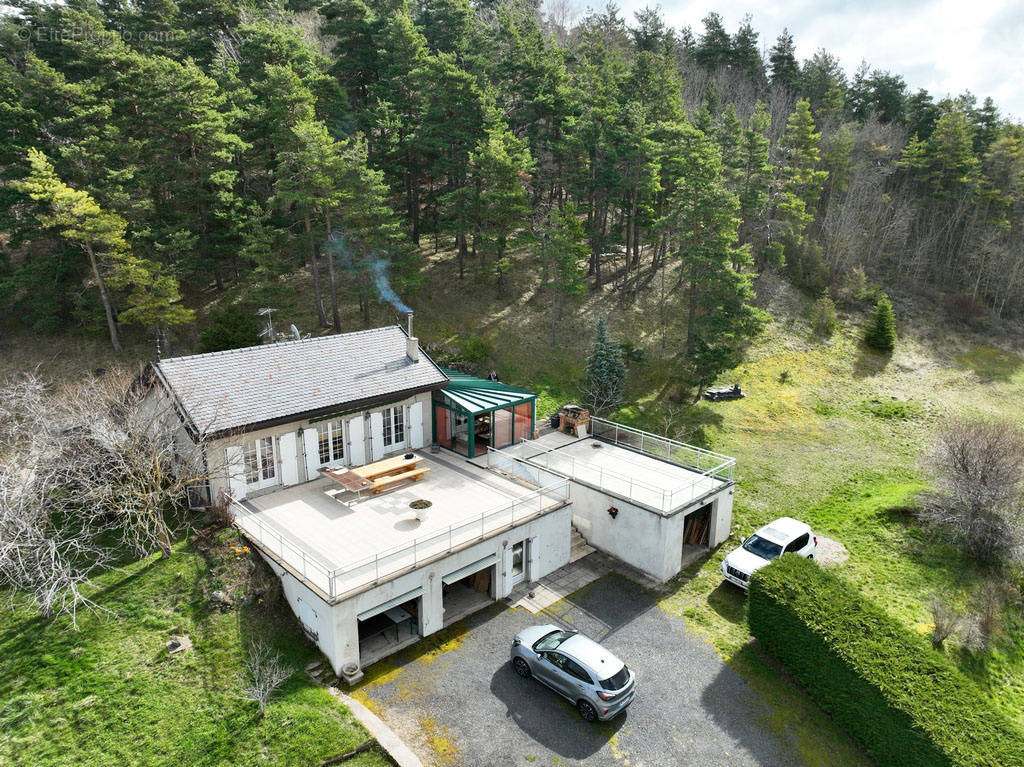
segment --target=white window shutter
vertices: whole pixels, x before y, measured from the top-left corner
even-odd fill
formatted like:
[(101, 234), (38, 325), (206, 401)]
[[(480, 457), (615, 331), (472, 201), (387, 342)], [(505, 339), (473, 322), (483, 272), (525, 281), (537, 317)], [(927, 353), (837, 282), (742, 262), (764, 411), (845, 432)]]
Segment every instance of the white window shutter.
[(371, 460), (375, 461), (381, 458), (384, 452), (383, 433), (383, 415), (381, 411), (371, 412), (370, 419), (370, 428), (371, 450), (372, 453)]
[(307, 480), (312, 480), (319, 476), (319, 472), (317, 470), (321, 464), (319, 456), (319, 449), (318, 432), (314, 425), (304, 429), (303, 434), (303, 442), (304, 448)]
[(239, 446), (226, 446), (225, 451), (225, 468), (231, 497), (236, 500), (241, 500), (245, 498), (247, 493), (247, 487), (243, 457), (243, 448)]
[(349, 437), (348, 454), (350, 465), (358, 467), (366, 463), (365, 453), (364, 419), (361, 413), (348, 420)]
[(424, 428), (423, 407), (421, 402), (415, 401), (409, 408), (409, 425), (410, 447), (414, 449), (422, 448), (424, 444)]
[(298, 468), (297, 445), (296, 434), (293, 432), (289, 432), (278, 437), (281, 472), (281, 482), (284, 486), (298, 484)]

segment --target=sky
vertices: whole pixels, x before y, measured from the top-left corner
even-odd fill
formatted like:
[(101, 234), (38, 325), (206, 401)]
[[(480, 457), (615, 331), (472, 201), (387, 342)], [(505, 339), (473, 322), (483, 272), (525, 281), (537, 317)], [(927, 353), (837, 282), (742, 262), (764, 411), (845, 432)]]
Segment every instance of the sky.
[[(730, 34), (734, 33), (744, 15), (750, 12), (763, 49), (770, 48), (784, 27), (794, 36), (798, 58), (804, 60), (823, 47), (838, 58), (850, 76), (865, 59), (871, 67), (902, 75), (911, 89), (925, 88), (937, 99), (969, 90), (981, 100), (991, 95), (1002, 114), (1024, 120), (1024, 0), (768, 0), (715, 3), (704, 0), (663, 0), (660, 6), (665, 23), (677, 29), (689, 25), (698, 37), (704, 29), (701, 20), (710, 10), (720, 13)], [(618, 0), (623, 16), (632, 23), (634, 12), (648, 5), (659, 5), (655, 0)], [(604, 0), (591, 0), (582, 4), (602, 8)]]

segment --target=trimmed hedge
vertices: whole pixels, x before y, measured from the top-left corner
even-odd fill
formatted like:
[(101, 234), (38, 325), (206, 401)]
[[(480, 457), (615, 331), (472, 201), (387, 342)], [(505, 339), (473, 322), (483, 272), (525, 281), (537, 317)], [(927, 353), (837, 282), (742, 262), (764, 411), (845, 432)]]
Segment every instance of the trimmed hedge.
[(829, 714), (835, 718), (880, 764), (904, 767), (1007, 767), (1024, 764), (1024, 734), (992, 707), (979, 688), (921, 637), (911, 632), (839, 578), (809, 560), (794, 556), (785, 556), (754, 574), (750, 584), (748, 603), (749, 627), (763, 649), (776, 658)]

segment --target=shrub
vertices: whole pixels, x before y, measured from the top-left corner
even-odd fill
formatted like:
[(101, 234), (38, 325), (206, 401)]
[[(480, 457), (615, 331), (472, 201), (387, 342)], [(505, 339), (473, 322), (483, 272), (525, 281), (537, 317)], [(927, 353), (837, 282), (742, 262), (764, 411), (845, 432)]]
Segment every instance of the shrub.
[(836, 306), (827, 289), (824, 294), (813, 303), (811, 310), (811, 322), (814, 332), (819, 336), (826, 338), (830, 337), (836, 330), (839, 324), (836, 312)]
[(1024, 434), (1014, 423), (1007, 421), (974, 421), (953, 420), (943, 428), (928, 460), (936, 476), (937, 491), (924, 495), (921, 515), (926, 523), (947, 535), (966, 555), (985, 562), (1009, 564), (1024, 561)]
[(761, 647), (782, 663), (823, 709), (844, 725), (853, 737), (883, 766), (916, 767), (988, 767), (1024, 763), (1024, 737), (945, 656), (934, 651), (923, 637), (916, 635), (833, 574), (821, 569), (815, 562), (786, 555), (755, 574), (751, 581), (748, 603), (749, 628)]
[(482, 363), (490, 359), (493, 353), (493, 346), (490, 342), (478, 335), (470, 335), (457, 341), (462, 360), (471, 363)]
[(865, 344), (873, 348), (884, 351), (891, 351), (895, 346), (897, 338), (895, 327), (895, 320), (891, 302), (883, 293), (879, 298), (864, 337)]
[(923, 406), (916, 402), (912, 401), (891, 400), (887, 401), (873, 400), (865, 400), (860, 406), (861, 410), (877, 418), (884, 420), (910, 420), (921, 416), (924, 412)]
[(259, 345), (261, 341), (260, 335), (261, 329), (260, 322), (251, 309), (235, 304), (213, 307), (210, 312), (210, 323), (200, 334), (200, 346), (202, 352), (213, 352)]

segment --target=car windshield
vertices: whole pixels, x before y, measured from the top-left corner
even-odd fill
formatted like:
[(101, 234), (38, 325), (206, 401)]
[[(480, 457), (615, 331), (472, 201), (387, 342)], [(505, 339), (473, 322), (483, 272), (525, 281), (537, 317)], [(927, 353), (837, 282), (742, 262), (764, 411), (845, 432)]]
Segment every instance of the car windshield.
[(628, 667), (624, 665), (621, 670), (611, 677), (600, 682), (601, 687), (606, 690), (612, 691), (621, 689), (629, 681), (629, 672)]
[(574, 634), (574, 632), (561, 630), (556, 630), (547, 634), (534, 644), (533, 649), (538, 652), (550, 651), (558, 648), (563, 642)]
[(756, 534), (751, 536), (744, 542), (742, 548), (753, 554), (764, 559), (769, 560), (779, 557), (782, 552), (782, 546), (760, 537)]

